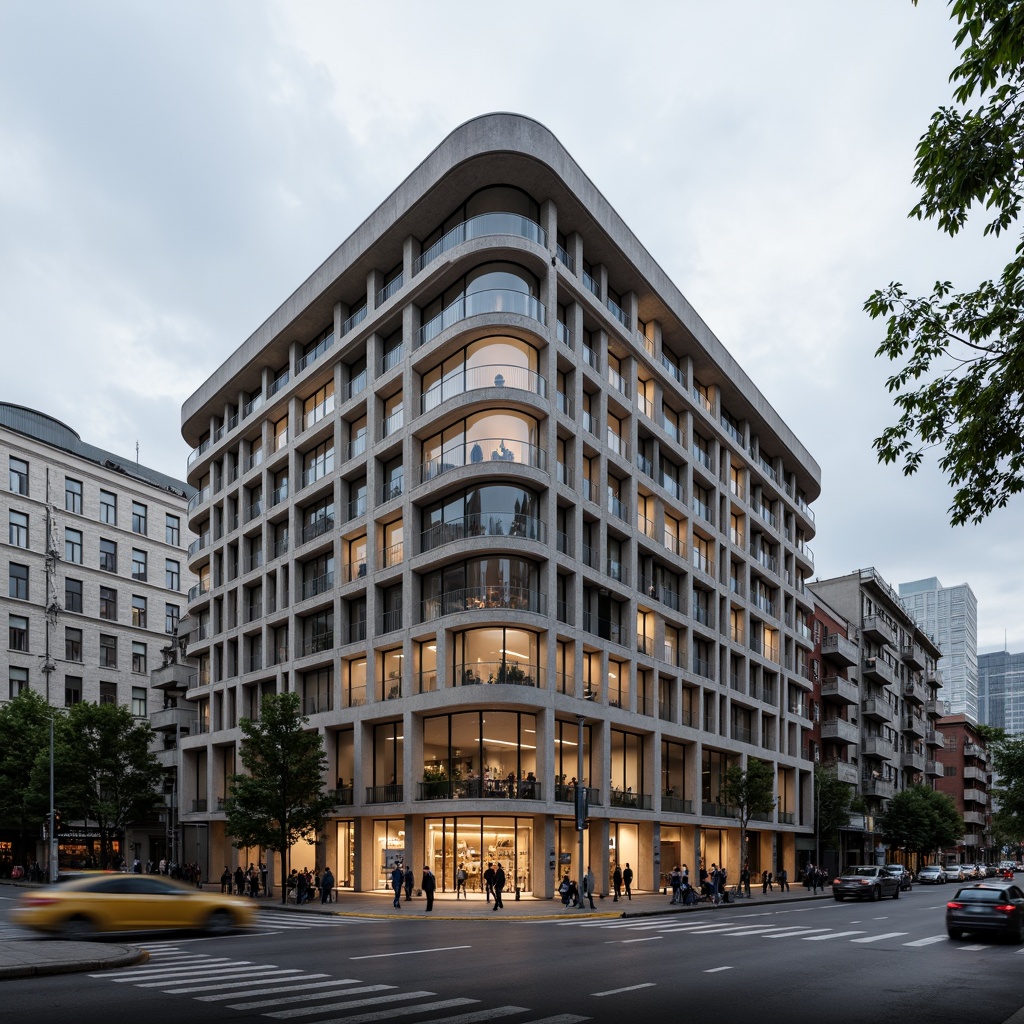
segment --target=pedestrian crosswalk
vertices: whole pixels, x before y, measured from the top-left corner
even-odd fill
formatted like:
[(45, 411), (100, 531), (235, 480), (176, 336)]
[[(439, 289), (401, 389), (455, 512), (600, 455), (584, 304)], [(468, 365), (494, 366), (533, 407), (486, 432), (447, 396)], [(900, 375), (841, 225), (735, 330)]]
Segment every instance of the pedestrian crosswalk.
[[(637, 941), (639, 937), (687, 936), (736, 938), (744, 937), (815, 942), (844, 941), (862, 945), (884, 942), (894, 942), (903, 946), (921, 949), (940, 942), (950, 942), (945, 932), (913, 938), (910, 932), (890, 931), (871, 933), (867, 927), (855, 929), (757, 923), (733, 919), (725, 921), (708, 920), (708, 914), (698, 914), (683, 920), (674, 916), (670, 918), (627, 920), (618, 919), (594, 921), (580, 920), (536, 922), (550, 927), (596, 929), (614, 934), (616, 939), (624, 942)], [(986, 949), (990, 946), (956, 946), (962, 950)], [(1024, 953), (1024, 946), (1016, 951)]]
[(426, 989), (405, 989), (395, 984), (366, 982), (356, 978), (336, 978), (298, 968), (283, 968), (273, 964), (189, 952), (183, 943), (163, 942), (146, 946), (151, 958), (146, 963), (123, 969), (91, 974), (91, 978), (191, 999), (231, 1009), (253, 1013), (271, 1020), (300, 1021), (330, 1012), (332, 1024), (368, 1024), (427, 1014), (420, 1024), (478, 1024), (507, 1017), (509, 1024), (582, 1024), (592, 1018), (575, 1014), (538, 1015), (538, 1011), (517, 1005), (485, 1006), (481, 1000), (464, 996), (446, 998)]
[(297, 913), (293, 911), (259, 908), (256, 917), (256, 926), (261, 929), (270, 928), (278, 931), (285, 930), (303, 930), (321, 928), (334, 928), (375, 923), (373, 918), (344, 917), (328, 914), (323, 915), (315, 913)]

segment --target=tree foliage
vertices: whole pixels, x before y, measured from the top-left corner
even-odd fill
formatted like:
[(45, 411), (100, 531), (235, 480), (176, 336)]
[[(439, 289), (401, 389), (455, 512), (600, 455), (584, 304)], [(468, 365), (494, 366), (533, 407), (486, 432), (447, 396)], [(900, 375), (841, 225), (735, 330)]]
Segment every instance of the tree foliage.
[(725, 772), (722, 784), (722, 794), (726, 803), (737, 811), (740, 827), (740, 850), (745, 851), (747, 826), (753, 816), (770, 814), (775, 806), (774, 791), (775, 774), (771, 764), (750, 757), (744, 770), (738, 762), (731, 763)]
[[(902, 364), (886, 381), (900, 418), (873, 441), (880, 463), (902, 462), (905, 475), (917, 473), (929, 448), (942, 448), (938, 463), (955, 492), (949, 512), (953, 526), (982, 520), (1024, 488), (1024, 405), (1024, 235), (1000, 274), (966, 291), (958, 291), (950, 281), (938, 281), (928, 296), (910, 296), (899, 281), (874, 292), (864, 304), (872, 319), (886, 318), (887, 335), (875, 354)], [(955, 105), (937, 109), (917, 147), (913, 180), (921, 193), (909, 216), (934, 221), (939, 230), (955, 237), (974, 209), (983, 211), (985, 236), (998, 237), (1015, 226), (1020, 211), (1024, 144), (1024, 5), (1008, 0), (952, 0), (951, 17), (959, 24), (954, 37), (961, 61), (950, 75)], [(977, 107), (967, 105), (977, 95)]]
[(1008, 737), (992, 748), (994, 770), (999, 782), (992, 795), (998, 804), (998, 809), (993, 817), (996, 830), (1005, 841), (1013, 845), (1024, 845), (1024, 737)]
[(288, 875), (290, 849), (299, 839), (311, 838), (324, 829), (326, 816), (334, 801), (323, 790), (323, 778), (328, 766), (321, 735), (304, 727), (309, 720), (301, 715), (299, 697), (295, 692), (264, 696), (261, 703), (259, 721), (244, 719), (239, 723), (244, 736), (239, 756), (246, 772), (231, 776), (229, 794), (225, 802), (228, 833), (239, 847), (260, 846), (276, 850), (282, 855), (282, 903), (286, 898), (285, 883)]
[(50, 719), (55, 713), (41, 696), (27, 688), (11, 701), (0, 706), (0, 821), (15, 830), (20, 837), (19, 849), (14, 851), (15, 859), (19, 864), (27, 858), (27, 835), (37, 835), (49, 812), (49, 739)]
[(902, 848), (923, 855), (960, 843), (964, 834), (964, 822), (951, 797), (922, 783), (896, 793), (876, 822), (877, 829), (892, 848)]
[(839, 850), (840, 829), (850, 824), (851, 803), (854, 793), (850, 785), (839, 780), (835, 762), (826, 762), (815, 765), (814, 779), (818, 836), (834, 849)]
[(136, 720), (124, 705), (80, 702), (66, 713), (66, 728), (61, 730), (56, 753), (59, 777), (59, 804), (65, 817), (72, 816), (95, 822), (100, 834), (100, 865), (106, 867), (111, 864), (111, 841), (116, 833), (152, 815), (160, 798), (158, 790), (163, 778), (163, 768), (150, 750), (153, 736), (149, 722)]

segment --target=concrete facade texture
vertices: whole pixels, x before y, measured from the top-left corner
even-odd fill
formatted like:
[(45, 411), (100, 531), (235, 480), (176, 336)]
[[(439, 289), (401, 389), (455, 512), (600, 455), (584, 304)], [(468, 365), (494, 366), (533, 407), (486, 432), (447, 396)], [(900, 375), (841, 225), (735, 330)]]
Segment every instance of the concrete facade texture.
[[(198, 539), (188, 563), (199, 579), (187, 624), (200, 731), (183, 740), (183, 827), (217, 869), (235, 859), (219, 808), (237, 761), (240, 718), (257, 716), (262, 695), (293, 689), (325, 741), (338, 810), (321, 842), (294, 855), (330, 866), (341, 884), (357, 890), (383, 888), (395, 859), (433, 865), (441, 891), (452, 891), (458, 862), (470, 864), (474, 885), (485, 862), (504, 858), (512, 889), (549, 897), (563, 869), (581, 873), (572, 804), (581, 786), (591, 803), (583, 855), (600, 879), (631, 860), (638, 888), (654, 889), (677, 861), (726, 863), (734, 880), (742, 865), (795, 872), (798, 848), (808, 849), (813, 820), (807, 739), (812, 649), (813, 502), (820, 490), (818, 465), (555, 138), (541, 124), (515, 115), (495, 113), (455, 130), (183, 405), (181, 430), (192, 446), (187, 478), (198, 494), (188, 520)], [(725, 767), (752, 757), (773, 765), (777, 807), (754, 823), (743, 855), (735, 814), (722, 795)]]

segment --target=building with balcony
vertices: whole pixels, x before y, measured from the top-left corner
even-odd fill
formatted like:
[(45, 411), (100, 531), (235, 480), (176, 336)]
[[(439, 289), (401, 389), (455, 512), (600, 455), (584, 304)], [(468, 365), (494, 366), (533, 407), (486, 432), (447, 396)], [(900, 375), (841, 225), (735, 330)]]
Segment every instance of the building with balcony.
[(964, 819), (965, 829), (963, 839), (955, 851), (946, 850), (947, 863), (996, 862), (999, 858), (998, 851), (993, 849), (990, 822), (992, 803), (990, 792), (991, 772), (991, 757), (982, 737), (971, 720), (963, 713), (940, 718), (937, 724), (941, 727), (945, 740), (944, 746), (937, 752), (937, 760), (943, 772), (935, 787), (952, 798)]
[[(822, 671), (844, 676), (821, 690), (823, 714), (834, 714), (857, 727), (857, 739), (836, 748), (834, 735), (822, 733), (822, 754), (848, 761), (856, 768), (856, 793), (865, 799), (864, 827), (859, 837), (848, 836), (847, 863), (874, 861), (872, 821), (896, 792), (918, 782), (932, 782), (942, 774), (933, 752), (942, 747), (943, 739), (935, 724), (944, 709), (939, 693), (943, 680), (936, 667), (941, 651), (909, 613), (900, 597), (874, 568), (868, 568), (844, 576), (810, 583), (823, 639), (815, 657), (821, 659)], [(846, 693), (842, 697), (837, 690), (841, 684)]]
[(810, 505), (819, 492), (819, 470), (810, 455), (556, 139), (533, 120), (501, 113), (472, 120), (453, 132), (284, 304), (216, 370), (182, 408), (183, 437), (194, 447), (187, 474), (198, 494), (188, 520), (198, 539), (188, 560), (199, 581), (190, 597), (188, 651), (198, 674), (186, 697), (197, 706), (200, 733), (183, 739), (183, 828), (194, 824), (212, 865), (237, 859), (218, 809), (238, 760), (241, 718), (257, 716), (263, 695), (293, 690), (324, 740), (338, 806), (320, 843), (295, 858), (331, 867), (342, 888), (385, 888), (394, 859), (431, 864), (444, 891), (462, 862), (476, 890), (488, 861), (502, 861), (514, 889), (547, 898), (564, 868), (579, 872), (573, 805), (578, 785), (589, 795), (586, 860), (606, 879), (616, 862), (632, 864), (638, 888), (655, 888), (675, 863), (718, 862), (740, 872), (739, 828), (721, 785), (727, 766), (760, 757), (774, 767), (777, 807), (748, 834), (750, 869), (796, 868), (796, 841), (812, 830), (810, 765), (803, 755), (809, 708), (814, 517)]
[[(28, 688), (38, 692), (54, 707), (68, 707), (80, 701), (126, 704), (138, 718), (146, 718), (163, 703), (163, 695), (151, 685), (150, 674), (173, 639), (193, 579), (187, 564), (187, 501), (193, 490), (184, 482), (87, 443), (71, 428), (42, 412), (0, 402), (0, 450), (7, 476), (0, 493), (0, 514), (8, 525), (3, 570), (8, 577), (4, 700)], [(61, 845), (62, 860), (86, 857), (95, 836), (86, 823), (64, 829), (68, 840)], [(154, 843), (162, 842), (162, 829), (153, 823), (151, 828), (139, 827), (123, 855), (148, 860)]]
[(999, 651), (978, 656), (978, 719), (980, 723), (1004, 729), (1007, 733), (1015, 736), (1024, 734), (1024, 654)]
[(967, 583), (944, 588), (936, 577), (899, 584), (899, 594), (907, 608), (921, 627), (938, 645), (943, 653), (938, 666), (943, 678), (943, 696), (948, 714), (964, 713), (972, 721), (979, 722), (979, 677), (977, 647), (977, 599)]

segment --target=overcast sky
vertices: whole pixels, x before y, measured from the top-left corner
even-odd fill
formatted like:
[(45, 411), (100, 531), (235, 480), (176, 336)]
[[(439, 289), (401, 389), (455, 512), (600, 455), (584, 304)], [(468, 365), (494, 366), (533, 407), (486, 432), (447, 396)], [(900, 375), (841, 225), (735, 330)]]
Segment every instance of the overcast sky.
[(812, 453), (823, 470), (813, 551), (821, 578), (872, 565), (892, 584), (935, 575), (947, 586), (968, 581), (979, 600), (979, 649), (1024, 649), (1021, 518), (1024, 498), (978, 527), (949, 528), (950, 493), (933, 462), (915, 479), (876, 464), (870, 441), (895, 417), (884, 384), (890, 366), (873, 358), (883, 330), (861, 311), (868, 293), (896, 278), (922, 293), (939, 277), (969, 286), (1001, 269), (1008, 244), (981, 240), (979, 230), (951, 242), (927, 224), (909, 220), (913, 149), (935, 107), (949, 101), (953, 30), (943, 0), (776, 0), (693, 0), (610, 2), (304, 2), (68, 2), (0, 0), (0, 399), (35, 407), (69, 423), (87, 441), (128, 456), (139, 442), (141, 462), (183, 478), (188, 453), (179, 431), (181, 404), (454, 127), (477, 114), (506, 109), (534, 117), (553, 131)]

